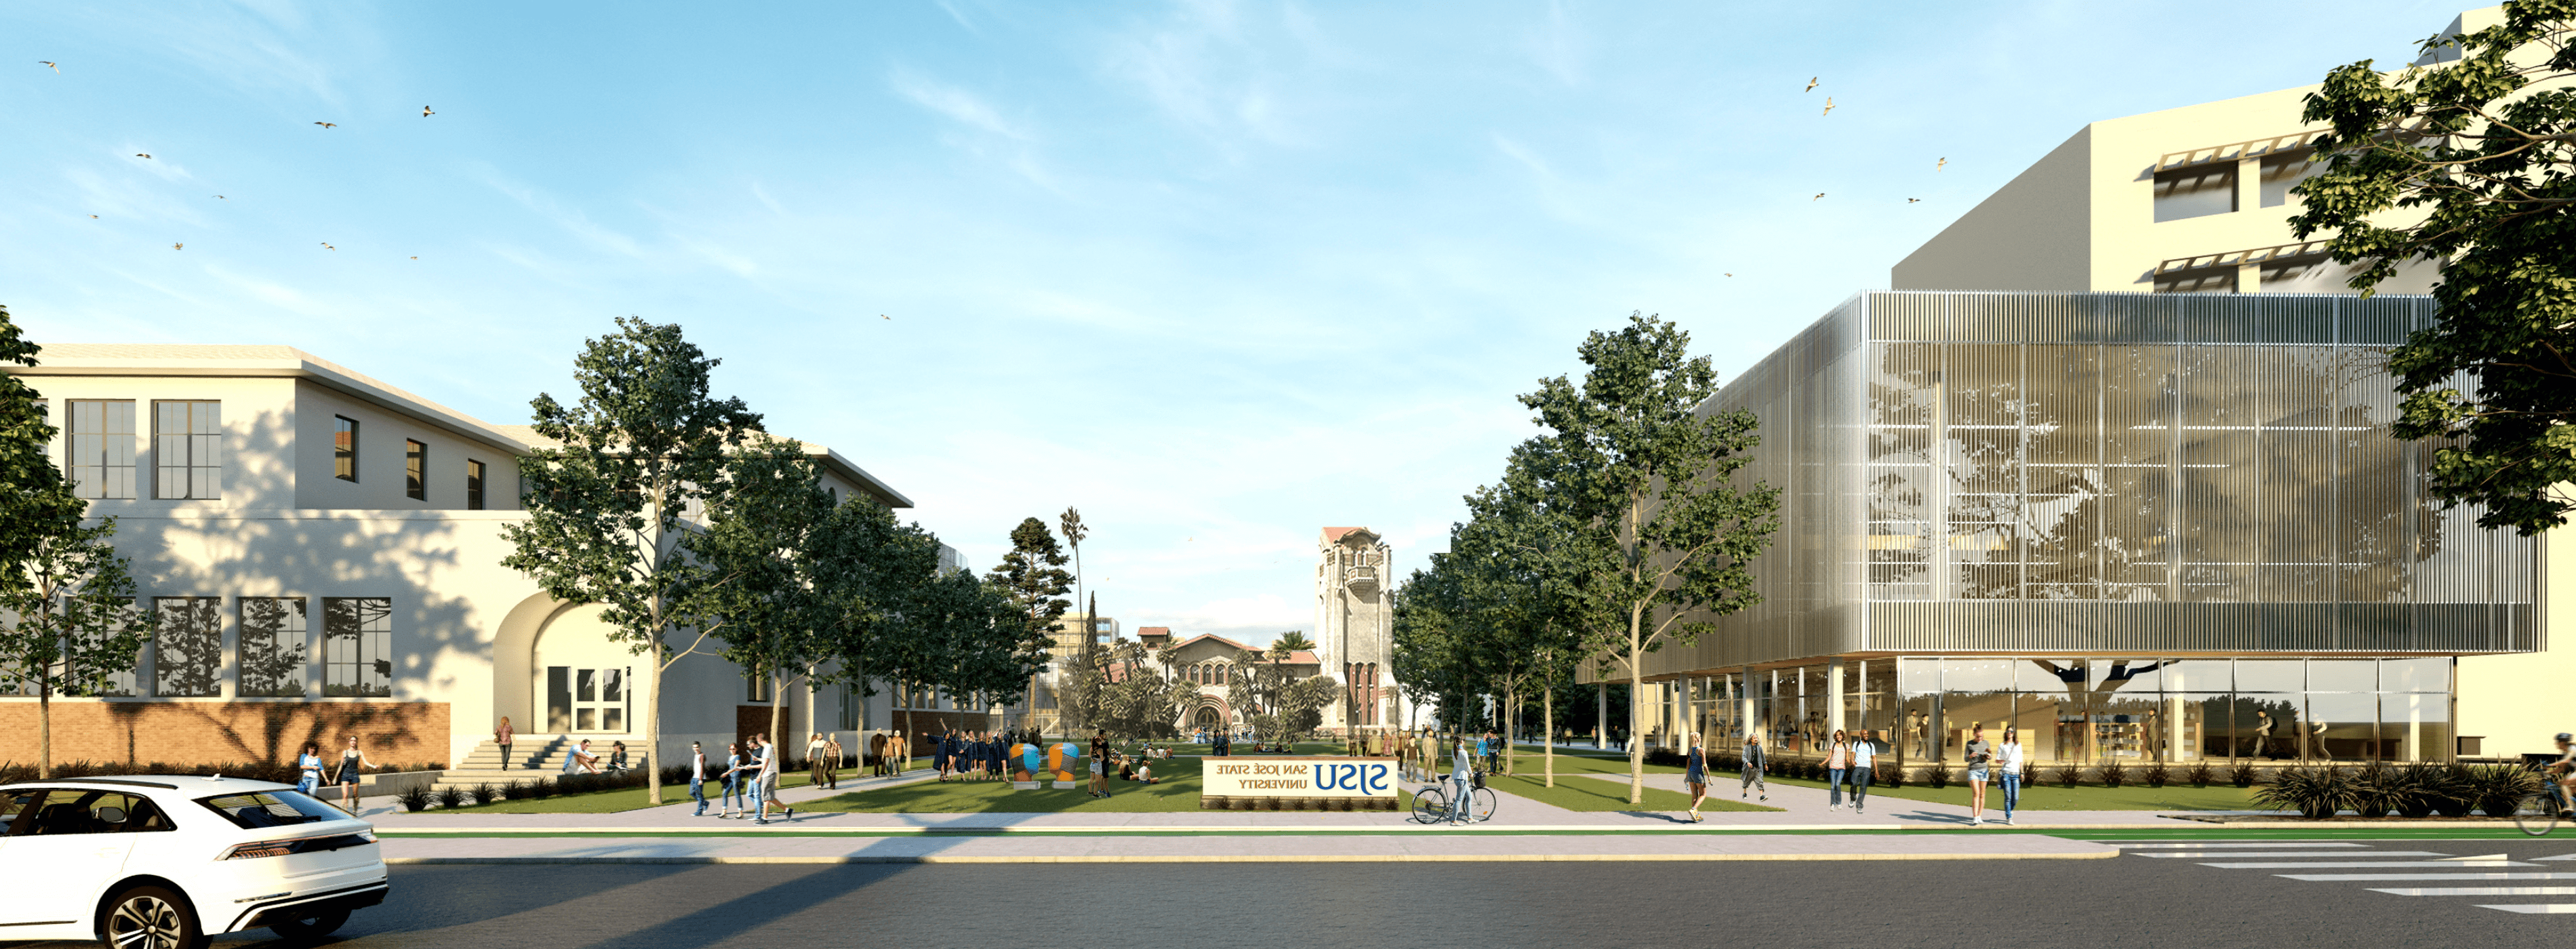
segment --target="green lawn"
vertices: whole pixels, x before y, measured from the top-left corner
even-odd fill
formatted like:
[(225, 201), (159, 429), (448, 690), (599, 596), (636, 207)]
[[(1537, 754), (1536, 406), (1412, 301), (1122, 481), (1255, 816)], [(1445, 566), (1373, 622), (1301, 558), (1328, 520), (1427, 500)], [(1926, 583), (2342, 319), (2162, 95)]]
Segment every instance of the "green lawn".
[(1020, 812), (1127, 813), (1199, 810), (1201, 779), (1195, 762), (1167, 761), (1169, 778), (1151, 786), (1112, 779), (1110, 799), (1092, 798), (1080, 787), (1055, 791), (1043, 782), (1037, 790), (1014, 790), (1010, 781), (948, 782), (933, 781), (837, 795), (799, 805), (799, 811), (873, 813), (961, 813)]
[[(2022, 810), (2150, 811), (2261, 810), (2252, 800), (2253, 790), (2221, 785), (2198, 789), (2185, 784), (2154, 788), (2132, 783), (2116, 789), (2087, 785), (2069, 788), (2052, 785), (2023, 787), (2017, 807)], [(1869, 791), (1871, 798), (1885, 797), (1941, 803), (1964, 807), (1969, 805), (1969, 787), (1963, 781), (1938, 790), (1922, 783), (1910, 783), (1897, 790), (1874, 784)], [(1822, 789), (1827, 786), (1823, 781), (1770, 777), (1768, 783)], [(2000, 785), (1988, 786), (1987, 809), (2000, 812), (2002, 791)]]
[[(1500, 791), (1574, 811), (1683, 811), (1689, 807), (1687, 794), (1650, 787), (1646, 788), (1641, 806), (1628, 803), (1625, 784), (1581, 775), (1567, 776), (1561, 772), (1554, 788), (1545, 787), (1539, 777), (1528, 774), (1487, 778), (1488, 786)], [(1702, 811), (1777, 811), (1783, 809), (1724, 799), (1713, 795), (1702, 803)]]
[[(451, 809), (435, 806), (421, 813), (462, 815), (508, 813), (610, 813), (642, 809), (654, 806), (648, 802), (646, 788), (636, 787), (535, 799), (513, 800)], [(663, 787), (665, 805), (692, 802), (684, 782)], [(780, 774), (781, 788), (800, 787), (810, 783), (807, 772)], [(718, 798), (720, 782), (707, 782), (706, 789), (711, 810), (719, 806)], [(846, 768), (842, 774), (845, 779), (851, 775)]]

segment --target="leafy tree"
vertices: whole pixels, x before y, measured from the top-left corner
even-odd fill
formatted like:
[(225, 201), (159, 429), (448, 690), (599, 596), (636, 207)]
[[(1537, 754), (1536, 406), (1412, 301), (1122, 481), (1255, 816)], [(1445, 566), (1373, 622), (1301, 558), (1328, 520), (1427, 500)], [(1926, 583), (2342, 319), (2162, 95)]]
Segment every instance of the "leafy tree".
[(646, 658), (645, 744), (654, 766), (646, 769), (649, 801), (661, 803), (661, 677), (673, 663), (704, 648), (723, 620), (680, 594), (704, 587), (705, 566), (680, 543), (685, 512), (724, 477), (729, 455), (761, 422), (739, 399), (710, 397), (710, 372), (718, 363), (684, 340), (680, 327), (619, 319), (617, 332), (588, 341), (574, 368), (580, 399), (570, 407), (543, 393), (531, 402), (536, 432), (553, 443), (522, 459), (527, 520), (503, 528), (515, 550), (501, 562), (530, 576), (559, 601), (601, 604), (613, 638)]
[(2481, 525), (2531, 534), (2566, 523), (2576, 501), (2565, 486), (2576, 479), (2576, 253), (2576, 93), (2576, 0), (2517, 0), (2503, 4), (2504, 22), (2469, 34), (2429, 39), (2420, 48), (2439, 63), (2383, 74), (2369, 60), (2334, 69), (2306, 100), (2304, 120), (2332, 125), (2314, 144), (2329, 168), (2296, 187), (2306, 207), (2290, 221), (2299, 238), (2326, 232), (2334, 261), (2362, 265), (2349, 283), (2366, 294), (2411, 261), (2440, 260), (2439, 323), (2417, 331), (2388, 360), (2404, 399), (2393, 433), (2402, 438), (2446, 441), (2434, 453), (2428, 490), (2447, 504), (2482, 504)]
[[(1516, 770), (1515, 750), (1521, 710), (1532, 690), (1541, 694), (1543, 735), (1554, 736), (1553, 696), (1557, 684), (1566, 681), (1586, 651), (1582, 631), (1605, 626), (1596, 601), (1582, 595), (1581, 558), (1568, 555), (1582, 548), (1577, 524), (1545, 500), (1543, 488), (1517, 453), (1502, 484), (1481, 489), (1466, 499), (1472, 518), (1452, 531), (1451, 549), (1464, 583), (1469, 621), (1463, 624), (1465, 656), (1503, 698), (1506, 774)], [(1553, 786), (1553, 743), (1542, 745), (1547, 786)]]
[[(869, 498), (855, 496), (839, 503), (808, 542), (806, 571), (824, 610), (817, 620), (825, 649), (838, 660), (832, 672), (815, 680), (822, 683), (848, 682), (860, 699), (874, 693), (868, 668), (876, 652), (913, 631), (912, 618), (941, 576), (938, 560), (940, 541), (917, 524), (900, 522), (891, 509)], [(862, 719), (860, 728), (872, 727)]]
[(729, 456), (719, 481), (707, 494), (705, 530), (684, 535), (679, 543), (704, 567), (689, 576), (678, 598), (718, 620), (724, 645), (721, 655), (767, 681), (771, 702), (768, 736), (785, 744), (784, 700), (791, 686), (814, 683), (819, 666), (838, 655), (843, 644), (835, 639), (844, 613), (833, 589), (818, 580), (820, 545), (833, 526), (835, 505), (822, 484), (819, 471), (800, 445), (757, 432)]
[(1431, 570), (1416, 570), (1398, 587), (1393, 598), (1391, 675), (1418, 695), (1439, 697), (1435, 713), (1439, 724), (1447, 725), (1462, 706), (1450, 698), (1463, 698), (1469, 687), (1472, 665), (1462, 654), (1457, 625), (1466, 608), (1461, 573), (1449, 553), (1437, 553), (1430, 556)]
[[(1777, 522), (1778, 489), (1758, 483), (1738, 486), (1733, 479), (1759, 441), (1754, 416), (1742, 411), (1699, 413), (1697, 408), (1718, 390), (1710, 358), (1688, 355), (1688, 334), (1661, 318), (1633, 315), (1627, 328), (1590, 334), (1578, 350), (1589, 369), (1579, 385), (1560, 375), (1520, 399), (1548, 432), (1526, 443), (1522, 461), (1544, 487), (1544, 501), (1575, 525), (1564, 550), (1566, 574), (1592, 603), (1586, 612), (1610, 621), (1584, 630), (1586, 654), (1606, 654), (1625, 668), (1632, 686), (1641, 682), (1643, 657), (1669, 643), (1687, 644), (1714, 628), (1713, 619), (1759, 602), (1749, 564), (1767, 545)], [(1643, 802), (1643, 744), (1630, 743), (1630, 804)]]
[[(32, 388), (16, 375), (0, 374), (0, 681), (32, 690), (38, 699), (38, 777), (51, 777), (50, 698), (59, 690), (77, 694), (104, 694), (113, 676), (134, 671), (141, 648), (157, 630), (158, 616), (133, 608), (134, 591), (127, 560), (114, 554), (115, 519), (84, 527), (87, 505), (45, 449), (58, 432)], [(0, 306), (0, 361), (35, 367), (38, 352)]]
[[(1043, 521), (1030, 516), (1013, 529), (1010, 535), (1013, 547), (987, 576), (1013, 604), (1028, 637), (1048, 638), (1071, 604), (1064, 598), (1074, 577), (1062, 568), (1069, 560)], [(1035, 674), (1026, 682), (1034, 709)]]

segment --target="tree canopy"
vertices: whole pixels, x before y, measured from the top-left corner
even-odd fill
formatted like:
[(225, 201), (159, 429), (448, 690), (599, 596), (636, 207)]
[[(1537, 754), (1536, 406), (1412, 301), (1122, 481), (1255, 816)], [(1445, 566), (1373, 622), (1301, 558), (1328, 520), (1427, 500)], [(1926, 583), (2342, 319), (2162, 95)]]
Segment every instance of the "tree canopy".
[(2367, 294), (2411, 261), (2440, 261), (2438, 323), (2418, 330), (2389, 357), (2403, 400), (2396, 436), (2436, 442), (2428, 490), (2447, 504), (2482, 504), (2481, 524), (2531, 534), (2565, 523), (2576, 503), (2566, 486), (2576, 479), (2576, 275), (2576, 101), (2576, 0), (2516, 0), (2503, 4), (2503, 23), (2464, 34), (2431, 38), (2420, 46), (2431, 63), (2383, 74), (2367, 60), (2334, 69), (2306, 100), (2304, 119), (2332, 127), (2313, 143), (2328, 167), (2296, 187), (2306, 207), (2290, 221), (2299, 238), (2324, 233), (2334, 261), (2359, 266), (2349, 284)]

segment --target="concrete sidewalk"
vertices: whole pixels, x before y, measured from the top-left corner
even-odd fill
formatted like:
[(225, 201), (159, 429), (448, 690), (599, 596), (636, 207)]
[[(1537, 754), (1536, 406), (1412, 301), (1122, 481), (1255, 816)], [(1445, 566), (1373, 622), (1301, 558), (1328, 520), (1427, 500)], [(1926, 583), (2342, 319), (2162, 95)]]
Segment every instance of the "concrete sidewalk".
[(1842, 835), (1715, 834), (1619, 835), (1482, 835), (1421, 828), (1419, 833), (1367, 835), (1334, 834), (1095, 836), (1020, 835), (782, 836), (667, 838), (529, 836), (489, 837), (386, 838), (382, 843), (388, 864), (755, 864), (981, 863), (1713, 861), (2103, 859), (2118, 855), (2116, 847), (2034, 834), (1976, 835), (1892, 834)]

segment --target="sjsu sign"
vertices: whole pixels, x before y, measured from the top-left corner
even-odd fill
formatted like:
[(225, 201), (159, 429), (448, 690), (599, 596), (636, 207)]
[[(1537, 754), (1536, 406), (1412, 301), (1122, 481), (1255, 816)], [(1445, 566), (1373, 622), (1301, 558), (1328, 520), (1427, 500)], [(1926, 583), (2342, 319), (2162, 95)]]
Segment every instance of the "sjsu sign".
[(1352, 801), (1362, 808), (1391, 807), (1397, 798), (1398, 775), (1394, 758), (1232, 756), (1202, 758), (1203, 794), (1213, 806), (1224, 807), (1233, 801), (1277, 799), (1279, 807), (1305, 808), (1309, 799), (1382, 799), (1385, 803)]

